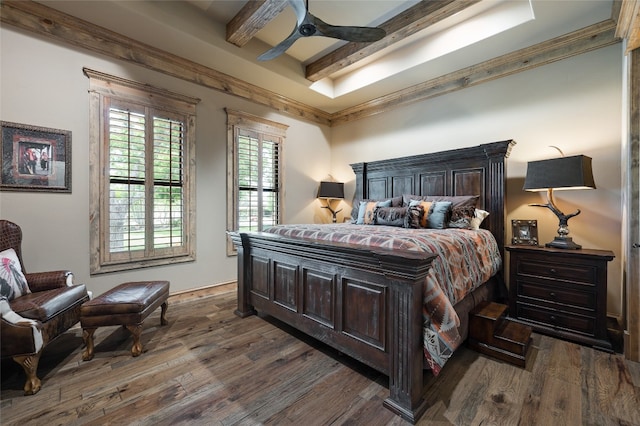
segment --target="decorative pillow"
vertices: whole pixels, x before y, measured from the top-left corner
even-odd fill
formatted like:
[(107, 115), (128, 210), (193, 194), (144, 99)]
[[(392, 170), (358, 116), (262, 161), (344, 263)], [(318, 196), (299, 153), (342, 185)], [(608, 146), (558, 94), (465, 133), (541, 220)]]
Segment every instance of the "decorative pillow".
[(383, 201), (362, 201), (359, 206), (358, 213), (357, 224), (374, 224), (374, 212), (376, 207), (391, 207), (391, 199)]
[(437, 201), (433, 202), (427, 216), (427, 227), (434, 229), (442, 229), (446, 228), (451, 209), (452, 203), (451, 201)]
[(376, 207), (374, 213), (374, 225), (383, 225), (401, 227), (405, 227), (407, 219), (408, 207)]
[(25, 294), (31, 293), (24, 275), (17, 255), (14, 249), (12, 248), (0, 252), (0, 295), (5, 297), (10, 301)]
[(352, 223), (358, 223), (358, 219), (360, 216), (360, 207), (364, 201), (364, 203), (374, 201), (378, 202), (382, 202), (391, 201), (390, 207), (403, 207), (403, 200), (402, 195), (398, 197), (394, 197), (389, 199), (379, 200), (374, 200), (370, 199), (360, 200), (353, 203), (353, 207), (351, 213)]
[(471, 220), (470, 223), (471, 229), (477, 230), (479, 229), (481, 224), (485, 218), (489, 215), (489, 212), (483, 210), (477, 209), (475, 209), (474, 216)]
[(411, 205), (406, 209), (408, 209), (405, 223), (405, 228), (411, 228), (416, 229), (421, 228), (421, 222), (426, 215), (422, 205)]
[(453, 207), (451, 212), (451, 216), (447, 225), (447, 227), (451, 228), (466, 229), (471, 229), (471, 221), (474, 217), (475, 211), (475, 207), (469, 206), (461, 206), (457, 207)]
[(402, 196), (398, 196), (396, 197), (392, 197), (391, 200), (391, 207), (403, 207), (403, 200)]
[(352, 206), (351, 215), (351, 223), (357, 223), (359, 215), (359, 207), (362, 202), (368, 200), (365, 200), (361, 201), (354, 201)]
[(467, 206), (471, 206), (475, 207), (479, 199), (479, 195), (469, 196), (432, 196), (430, 195), (424, 196), (408, 194), (403, 194), (403, 205), (409, 205), (410, 201), (414, 200), (431, 201), (448, 201), (452, 202), (452, 207)]
[(423, 211), (423, 215), (421, 216), (419, 224), (421, 228), (427, 228), (427, 223), (428, 213), (430, 210), (432, 204), (433, 203), (429, 201), (415, 200), (410, 200), (409, 202), (409, 206), (419, 206), (421, 207)]

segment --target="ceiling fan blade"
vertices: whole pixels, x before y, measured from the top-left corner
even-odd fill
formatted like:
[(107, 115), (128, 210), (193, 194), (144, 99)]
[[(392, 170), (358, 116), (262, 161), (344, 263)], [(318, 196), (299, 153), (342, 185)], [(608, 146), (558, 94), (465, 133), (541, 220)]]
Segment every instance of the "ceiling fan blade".
[(312, 15), (317, 31), (316, 35), (340, 39), (353, 42), (372, 42), (380, 40), (386, 36), (386, 32), (383, 28), (375, 27), (345, 26), (336, 26), (328, 24), (316, 17)]
[(265, 52), (257, 58), (260, 61), (265, 61), (273, 59), (278, 56), (285, 52), (295, 41), (304, 36), (298, 31), (298, 27), (296, 26), (292, 33), (284, 40), (277, 45), (270, 49)]
[(293, 9), (295, 13), (297, 21), (298, 26), (301, 25), (304, 20), (307, 13), (306, 5), (305, 4), (305, 0), (288, 0), (290, 5)]

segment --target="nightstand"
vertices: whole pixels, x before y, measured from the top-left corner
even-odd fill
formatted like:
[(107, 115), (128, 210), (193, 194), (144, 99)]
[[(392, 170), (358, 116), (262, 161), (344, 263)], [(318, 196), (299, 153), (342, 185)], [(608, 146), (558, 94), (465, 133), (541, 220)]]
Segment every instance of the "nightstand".
[(612, 346), (607, 335), (606, 318), (607, 296), (607, 263), (616, 257), (612, 251), (583, 249), (577, 250), (560, 249), (532, 246), (518, 246), (513, 245), (505, 247), (510, 254), (509, 287), (509, 318), (530, 326), (535, 331), (612, 352)]

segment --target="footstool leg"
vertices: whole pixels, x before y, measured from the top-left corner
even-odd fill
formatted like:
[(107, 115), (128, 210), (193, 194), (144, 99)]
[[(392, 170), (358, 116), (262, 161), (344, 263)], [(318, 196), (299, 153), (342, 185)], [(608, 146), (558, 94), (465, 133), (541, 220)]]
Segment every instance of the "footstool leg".
[(86, 347), (82, 355), (83, 361), (87, 361), (92, 359), (94, 355), (94, 340), (93, 336), (96, 328), (84, 328), (83, 331), (83, 339)]
[(161, 321), (161, 325), (167, 325), (168, 323), (166, 316), (168, 305), (166, 301), (161, 305), (161, 315), (160, 319)]
[(135, 324), (133, 325), (126, 325), (126, 328), (130, 331), (133, 336), (133, 341), (134, 339), (133, 345), (131, 350), (133, 358), (139, 356), (142, 352), (142, 345), (140, 341), (140, 337), (142, 329), (142, 324)]

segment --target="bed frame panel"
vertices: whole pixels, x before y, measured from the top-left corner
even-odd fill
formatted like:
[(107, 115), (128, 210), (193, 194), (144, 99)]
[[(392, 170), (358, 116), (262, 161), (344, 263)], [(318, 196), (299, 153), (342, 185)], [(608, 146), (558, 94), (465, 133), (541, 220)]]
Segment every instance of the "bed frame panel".
[[(390, 396), (383, 402), (385, 406), (412, 423), (416, 422), (427, 408), (423, 395), (422, 286), (435, 254), (371, 248), (365, 248), (345, 244), (294, 239), (266, 233), (231, 233), (230, 237), (238, 250), (238, 307), (235, 314), (244, 317), (259, 312), (275, 317), (389, 376)], [(380, 199), (410, 193), (421, 195), (480, 195), (479, 207), (492, 212), (483, 225), (494, 233), (501, 249), (504, 245), (504, 162), (514, 142), (504, 141), (463, 149), (352, 165), (356, 178), (356, 199)]]

